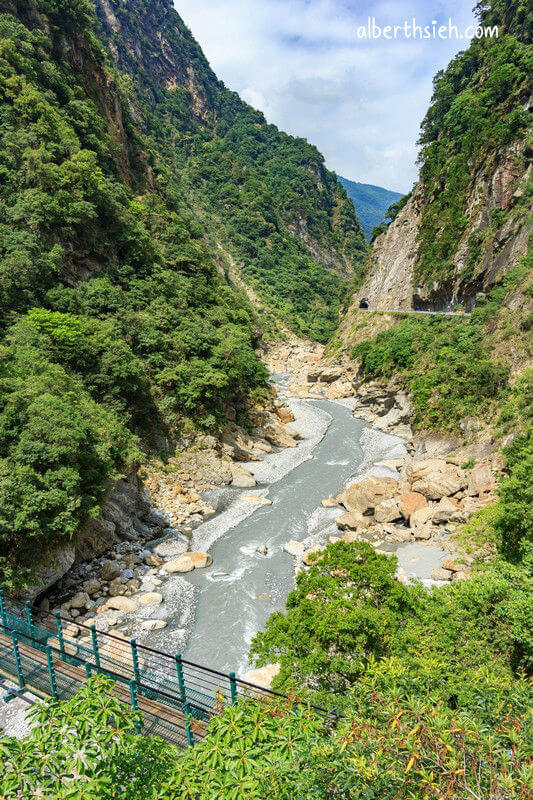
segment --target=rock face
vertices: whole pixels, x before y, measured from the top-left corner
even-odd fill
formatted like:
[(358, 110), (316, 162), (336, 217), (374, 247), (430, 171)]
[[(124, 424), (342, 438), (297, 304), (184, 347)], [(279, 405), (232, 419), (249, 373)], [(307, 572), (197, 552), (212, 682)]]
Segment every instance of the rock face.
[(427, 498), (437, 500), (455, 494), (466, 487), (467, 481), (465, 472), (460, 468), (441, 459), (429, 459), (415, 462), (407, 468), (407, 475), (413, 491), (421, 493)]
[[(426, 304), (430, 307), (445, 308), (449, 305), (473, 298), (478, 291), (486, 292), (504, 273), (527, 254), (529, 208), (526, 203), (521, 212), (504, 216), (498, 230), (491, 229), (494, 209), (510, 210), (522, 194), (528, 175), (521, 166), (524, 142), (514, 142), (495, 155), (492, 171), (487, 172), (485, 165), (471, 175), (466, 207), (464, 212), (467, 220), (464, 232), (452, 256), (448, 279), (440, 285), (436, 282), (426, 286), (418, 286), (414, 278), (419, 248), (418, 234), (425, 208), (433, 200), (420, 183), (416, 186), (412, 195), (391, 224), (374, 242), (369, 259), (366, 281), (356, 295), (349, 314), (356, 314), (363, 299), (370, 309), (385, 310), (423, 308)], [(485, 239), (482, 263), (474, 277), (466, 268), (473, 242)]]
[(75, 548), (71, 543), (62, 547), (51, 548), (44, 552), (37, 568), (35, 572), (31, 583), (27, 588), (28, 597), (33, 600), (40, 594), (44, 592), (54, 585), (73, 565), (76, 557), (76, 552)]

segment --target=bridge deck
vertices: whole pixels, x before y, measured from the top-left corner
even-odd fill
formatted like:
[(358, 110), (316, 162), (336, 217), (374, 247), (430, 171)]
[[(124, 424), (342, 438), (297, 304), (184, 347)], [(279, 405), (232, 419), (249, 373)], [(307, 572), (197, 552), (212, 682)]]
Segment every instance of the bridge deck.
[[(143, 732), (152, 735), (157, 735), (185, 747), (189, 742), (187, 736), (187, 722), (194, 740), (203, 738), (207, 722), (188, 717), (172, 704), (167, 705), (148, 696), (152, 691), (147, 687), (139, 689), (136, 698), (137, 705), (143, 719)], [(52, 696), (47, 654), (40, 649), (19, 641), (18, 645), (25, 686), (27, 690), (43, 698)], [(62, 699), (69, 699), (80, 689), (87, 679), (85, 668), (71, 663), (56, 653), (52, 653), (52, 662), (58, 696)], [(16, 663), (12, 639), (0, 632), (0, 674), (14, 683), (18, 683)], [(127, 705), (131, 705), (130, 688), (121, 681), (121, 677), (127, 682), (126, 676), (117, 676), (118, 680), (114, 682), (113, 693), (119, 700)]]

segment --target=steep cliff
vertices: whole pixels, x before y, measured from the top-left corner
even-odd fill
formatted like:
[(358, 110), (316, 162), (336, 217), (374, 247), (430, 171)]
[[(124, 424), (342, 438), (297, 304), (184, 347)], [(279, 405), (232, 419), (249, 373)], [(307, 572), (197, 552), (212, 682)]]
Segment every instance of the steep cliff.
[[(366, 267), (366, 278), (342, 318), (339, 334), (328, 348), (337, 358), (344, 351), (360, 381), (375, 379), (409, 392), (413, 405), (412, 420), (416, 427), (472, 436), (477, 431), (491, 448), (526, 429), (530, 387), (531, 337), (533, 310), (530, 238), (532, 197), (530, 76), (533, 59), (527, 3), (503, 4), (493, 0), (478, 6), (482, 23), (501, 26), (498, 39), (476, 40), (435, 78), (432, 104), (422, 124), (419, 180), (411, 194), (396, 206), (394, 219), (372, 244)], [(473, 314), (462, 317), (406, 316), (385, 312), (421, 310), (449, 310), (460, 304)]]
[(481, 22), (500, 25), (499, 38), (476, 40), (435, 77), (432, 103), (422, 124), (419, 181), (407, 203), (374, 244), (367, 266), (367, 278), (355, 301), (366, 299), (370, 308), (383, 309), (399, 308), (446, 309), (460, 303), (471, 308), (479, 291), (485, 293), (527, 254), (528, 222), (531, 211), (531, 111), (533, 106), (530, 83), (532, 61), (526, 4), (518, 2), (507, 4), (480, 4)]

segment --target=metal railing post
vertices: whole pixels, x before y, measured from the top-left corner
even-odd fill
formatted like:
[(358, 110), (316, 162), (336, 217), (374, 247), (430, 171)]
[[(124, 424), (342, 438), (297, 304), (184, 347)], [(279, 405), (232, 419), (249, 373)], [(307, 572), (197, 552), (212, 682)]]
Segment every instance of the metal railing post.
[(182, 658), (181, 654), (177, 654), (175, 657), (177, 674), (178, 678), (178, 682), (180, 693), (180, 697), (183, 704), (185, 705), (187, 701), (185, 683), (183, 669)]
[(66, 654), (65, 644), (63, 632), (62, 627), (62, 622), (59, 610), (54, 615), (55, 617), (56, 627), (60, 650), (62, 658), (64, 658)]
[(133, 669), (136, 683), (140, 684), (141, 680), (140, 673), (138, 657), (137, 644), (136, 639), (131, 639), (130, 641), (132, 656)]
[(179, 688), (183, 709), (185, 722), (185, 726), (188, 744), (192, 747), (194, 744), (194, 737), (191, 725), (189, 707), (187, 702), (186, 689), (183, 668), (182, 658), (181, 654), (177, 654), (175, 657)]
[(27, 622), (30, 627), (34, 626), (33, 625), (32, 609), (30, 600), (28, 598), (25, 602), (26, 614)]
[[(137, 688), (135, 680), (131, 680), (129, 684), (130, 690), (130, 697), (132, 706), (135, 713), (138, 715), (139, 711), (137, 699)], [(139, 734), (142, 730), (142, 724), (138, 720), (136, 723), (136, 729)]]
[(54, 667), (52, 657), (52, 649), (49, 645), (46, 648), (47, 661), (50, 681), (51, 689), (51, 695), (54, 700), (58, 698)]
[(92, 677), (92, 673), (91, 666), (90, 662), (86, 662), (85, 665), (86, 679), (88, 680)]
[(22, 689), (25, 687), (25, 682), (22, 671), (22, 666), (17, 635), (15, 631), (12, 631), (12, 638), (16, 669), (19, 688)]
[(95, 661), (95, 665), (97, 669), (100, 669), (100, 657), (98, 645), (96, 626), (92, 624), (91, 629), (92, 644)]
[(233, 705), (237, 705), (237, 685), (235, 672), (230, 672), (229, 675), (230, 684), (231, 700)]
[(3, 590), (0, 590), (0, 614), (2, 622), (2, 626), (7, 629), (7, 614), (5, 606), (4, 594)]

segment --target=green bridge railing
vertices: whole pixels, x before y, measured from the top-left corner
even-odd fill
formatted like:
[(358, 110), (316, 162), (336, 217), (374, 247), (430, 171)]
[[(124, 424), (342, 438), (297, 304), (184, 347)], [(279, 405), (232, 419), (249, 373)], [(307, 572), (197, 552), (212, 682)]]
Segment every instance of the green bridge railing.
[[(243, 697), (264, 700), (288, 697), (239, 678), (233, 672), (225, 673), (188, 661), (179, 654), (172, 655), (112, 634), (100, 632), (94, 627), (63, 620), (59, 613), (52, 614), (33, 609), (29, 602), (22, 608), (8, 609), (0, 589), (0, 661), (0, 673), (17, 683), (19, 690), (27, 690), (39, 696), (68, 699), (76, 693), (84, 681), (94, 674), (102, 674), (114, 679), (118, 697), (139, 712), (143, 721), (142, 732), (148, 735), (157, 735), (182, 747), (192, 746), (205, 735), (206, 725), (213, 715), (221, 713), (228, 704), (237, 704)], [(325, 709), (292, 699), (294, 706), (305, 705), (333, 722), (337, 715)], [(79, 636), (72, 636), (73, 624), (80, 632)]]

